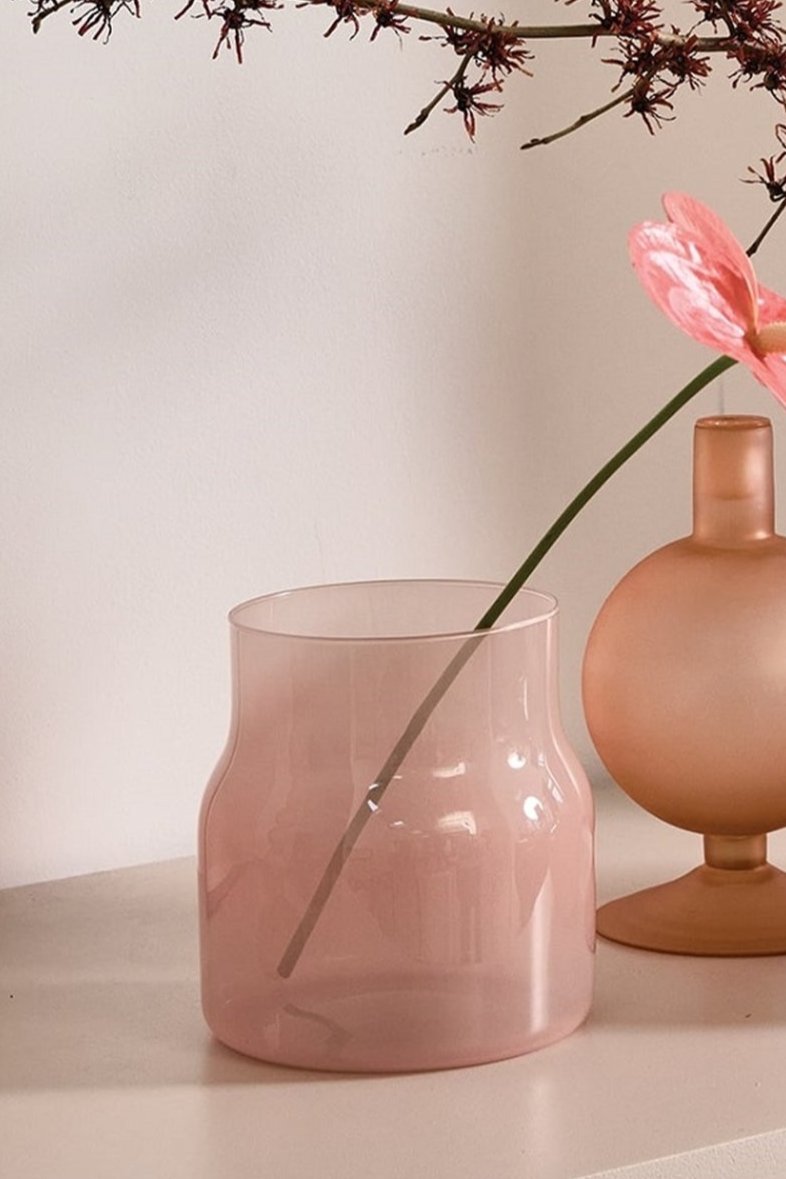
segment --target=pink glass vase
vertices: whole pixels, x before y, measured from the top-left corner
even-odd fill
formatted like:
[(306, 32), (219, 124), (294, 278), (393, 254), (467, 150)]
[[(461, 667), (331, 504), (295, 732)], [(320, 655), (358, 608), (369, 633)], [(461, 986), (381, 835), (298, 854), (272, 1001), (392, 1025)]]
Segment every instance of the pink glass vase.
[[(199, 872), (203, 1009), (216, 1037), (238, 1051), (273, 1062), (312, 1068), (359, 1071), (417, 1070), (468, 1065), (523, 1054), (565, 1036), (584, 1020), (591, 1000), (594, 940), (591, 794), (559, 723), (555, 677), (556, 601), (544, 594), (524, 590), (507, 610), (505, 625), (479, 636), (468, 633), (496, 595), (498, 587), (475, 583), (404, 581), (315, 587), (253, 600), (232, 611), (234, 706), (229, 742), (206, 791), (200, 821)], [(414, 740), (382, 796), (379, 773), (442, 672), (470, 641), (471, 653)], [(344, 839), (345, 856), (314, 917), (314, 896)], [(315, 919), (293, 958), (293, 940), (310, 910)]]

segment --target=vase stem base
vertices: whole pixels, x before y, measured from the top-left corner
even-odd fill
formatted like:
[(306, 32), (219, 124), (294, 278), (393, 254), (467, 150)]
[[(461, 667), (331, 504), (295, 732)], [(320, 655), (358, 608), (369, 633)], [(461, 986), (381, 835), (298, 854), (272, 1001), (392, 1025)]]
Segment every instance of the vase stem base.
[(720, 868), (705, 864), (677, 879), (609, 902), (598, 910), (597, 929), (604, 938), (631, 946), (660, 952), (699, 956), (760, 956), (786, 953), (786, 873), (766, 863), (750, 869)]

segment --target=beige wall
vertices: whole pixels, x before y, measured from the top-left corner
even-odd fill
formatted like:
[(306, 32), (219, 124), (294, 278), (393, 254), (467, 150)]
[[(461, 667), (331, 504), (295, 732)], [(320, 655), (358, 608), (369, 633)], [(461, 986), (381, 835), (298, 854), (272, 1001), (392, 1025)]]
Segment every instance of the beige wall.
[[(761, 191), (737, 183), (747, 163), (768, 150), (774, 103), (713, 85), (705, 96), (684, 95), (679, 121), (656, 137), (615, 114), (554, 147), (522, 155), (517, 145), (603, 100), (611, 77), (581, 43), (543, 46), (536, 81), (512, 80), (506, 112), (481, 124), (478, 145), (469, 145), (457, 120), (439, 116), (406, 140), (400, 133), (450, 67), (446, 51), (417, 41), (322, 39), (325, 12), (274, 13), (275, 33), (248, 36), (246, 68), (209, 60), (215, 31), (197, 19), (174, 25), (158, 4), (141, 23), (121, 19), (108, 48), (76, 37), (66, 18), (51, 20), (33, 39), (20, 3), (0, 6), (5, 81), (0, 105), (3, 387), (0, 625), (4, 633), (0, 719), (0, 881), (23, 882), (189, 852), (201, 787), (223, 742), (228, 708), (227, 607), (257, 593), (323, 580), (442, 575), (505, 579), (572, 493), (709, 355), (671, 329), (648, 304), (628, 269), (624, 236), (632, 222), (657, 214), (660, 191), (678, 186), (714, 203), (747, 241), (769, 212)], [(640, 554), (688, 528), (690, 409), (602, 494), (533, 579), (563, 604), (563, 694), (568, 728), (590, 770), (595, 766), (578, 703), (578, 667), (590, 619), (615, 580)], [(743, 374), (733, 373), (724, 386), (726, 408), (774, 413), (785, 462), (784, 413)], [(760, 265), (768, 282), (786, 289), (785, 230), (768, 247)], [(714, 390), (696, 408), (718, 408)]]

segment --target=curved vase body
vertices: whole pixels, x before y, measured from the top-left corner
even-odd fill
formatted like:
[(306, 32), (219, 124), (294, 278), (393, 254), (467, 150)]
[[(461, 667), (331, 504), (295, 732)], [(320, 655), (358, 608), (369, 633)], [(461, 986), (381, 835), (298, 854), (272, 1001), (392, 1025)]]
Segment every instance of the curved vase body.
[[(615, 781), (639, 804), (668, 823), (704, 834), (710, 869), (765, 869), (763, 833), (786, 825), (786, 540), (774, 533), (771, 423), (766, 419), (754, 417), (703, 418), (696, 424), (694, 456), (694, 526), (692, 535), (656, 551), (631, 570), (607, 599), (590, 634), (585, 656), (583, 680), (585, 716), (597, 750)], [(715, 917), (704, 911), (692, 927), (687, 909), (700, 903), (690, 896), (649, 898), (648, 922), (657, 924), (660, 915), (674, 927), (657, 933), (640, 929), (621, 937), (602, 909), (599, 931), (633, 944), (697, 953), (768, 953), (786, 949), (786, 908), (766, 918), (767, 930), (757, 929), (749, 906), (740, 917), (743, 930), (731, 929), (731, 893)], [(745, 877), (728, 871), (719, 880), (739, 886)], [(770, 926), (780, 921), (783, 927), (775, 933)]]
[[(466, 583), (392, 582), (310, 588), (248, 602), (232, 612), (234, 703), (231, 738), (205, 794), (200, 823), (199, 864), (203, 1008), (216, 1037), (241, 1052), (284, 1064), (327, 1069), (379, 1071), (451, 1067), (517, 1055), (563, 1037), (585, 1018), (591, 997), (594, 934), (591, 800), (587, 783), (558, 726), (554, 677), (556, 604), (545, 595), (523, 592), (509, 609), (507, 626), (484, 634), (428, 719), (382, 794), (374, 784), (417, 709), (468, 637), (466, 632), (494, 599), (495, 587)], [(351, 824), (355, 832), (295, 958), (292, 940)]]

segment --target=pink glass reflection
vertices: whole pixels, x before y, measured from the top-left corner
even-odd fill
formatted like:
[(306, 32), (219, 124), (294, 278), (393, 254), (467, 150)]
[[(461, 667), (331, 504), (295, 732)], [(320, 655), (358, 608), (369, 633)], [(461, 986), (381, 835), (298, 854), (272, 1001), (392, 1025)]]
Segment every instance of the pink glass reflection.
[(585, 778), (559, 726), (555, 677), (556, 605), (549, 596), (524, 590), (508, 610), (506, 625), (484, 637), (435, 710), (361, 833), (290, 977), (283, 978), (277, 968), (330, 857), (412, 714), (495, 596), (497, 587), (470, 583), (388, 582), (310, 588), (248, 602), (232, 611), (234, 706), (230, 738), (202, 803), (199, 849), (203, 1004), (206, 1020), (219, 1040), (244, 1053), (274, 1062), (313, 1068), (382, 1071), (453, 1067), (514, 1056), (548, 1044), (583, 1022), (591, 999), (594, 939), (591, 795)]

